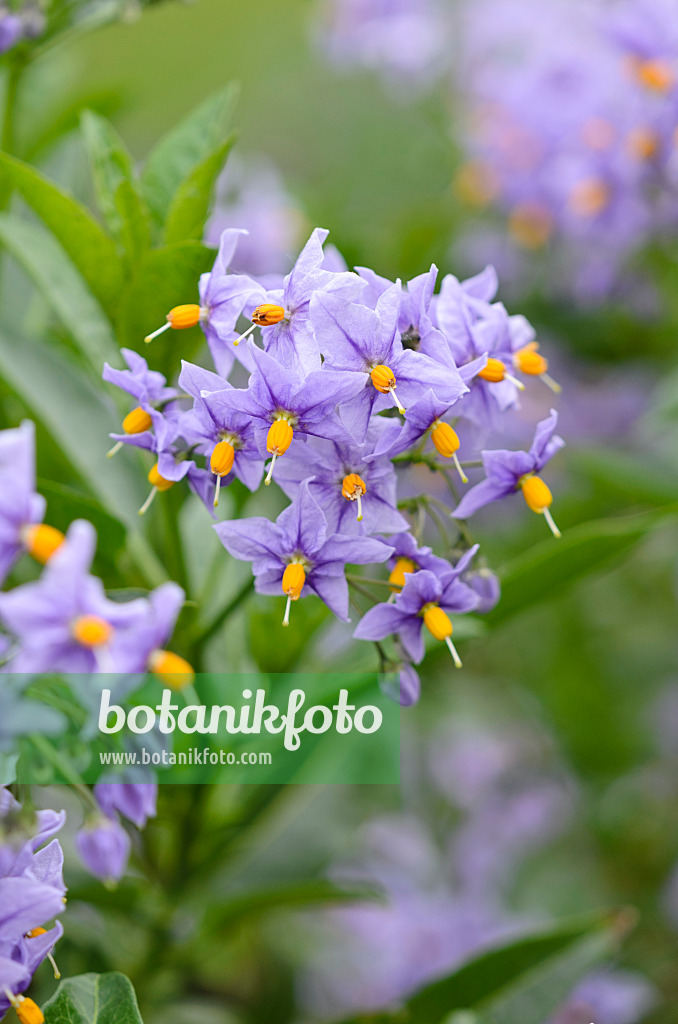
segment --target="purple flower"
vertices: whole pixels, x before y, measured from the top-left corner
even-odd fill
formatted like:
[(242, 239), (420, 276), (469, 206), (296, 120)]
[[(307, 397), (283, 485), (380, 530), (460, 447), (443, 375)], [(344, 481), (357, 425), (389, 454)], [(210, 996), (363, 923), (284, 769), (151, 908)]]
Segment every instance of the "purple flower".
[(310, 493), (309, 481), (304, 481), (291, 505), (281, 513), (274, 524), (262, 517), (221, 522), (214, 527), (223, 545), (234, 558), (252, 562), (257, 593), (273, 595), (283, 593), (287, 598), (284, 624), (288, 625), (291, 602), (314, 592), (341, 620), (348, 621), (348, 586), (344, 573), (346, 564), (369, 564), (386, 561), (393, 549), (377, 539), (336, 534), (328, 535), (327, 521), (320, 507)]
[(380, 533), (387, 534), (407, 529), (407, 522), (397, 510), (395, 469), (389, 459), (383, 456), (371, 459), (370, 453), (385, 435), (391, 436), (399, 431), (399, 425), (393, 420), (378, 418), (372, 422), (364, 445), (339, 443), (325, 439), (314, 438), (283, 460), (277, 472), (276, 481), (291, 499), (297, 494), (303, 481), (308, 479), (310, 492), (322, 509), (327, 521), (328, 533), (343, 533), (365, 535)]
[(592, 1020), (598, 1024), (637, 1024), (656, 1004), (656, 993), (651, 984), (642, 976), (628, 971), (614, 970), (601, 970), (589, 976), (579, 984), (566, 1004), (548, 1024), (588, 1024)]
[(499, 602), (501, 594), (501, 589), (499, 580), (495, 573), (485, 567), (466, 574), (464, 581), (478, 594), (479, 602), (476, 610), (481, 614), (485, 614), (493, 610)]
[(560, 536), (549, 509), (552, 499), (550, 491), (538, 474), (557, 451), (564, 446), (564, 441), (554, 434), (558, 418), (556, 411), (552, 409), (550, 415), (538, 424), (533, 442), (528, 452), (503, 450), (485, 451), (481, 453), (486, 479), (469, 490), (462, 499), (453, 514), (454, 518), (465, 519), (485, 505), (521, 490), (530, 510), (544, 515), (554, 535)]
[(323, 10), (324, 17), (318, 28), (319, 43), (332, 62), (339, 66), (361, 65), (384, 75), (391, 87), (396, 83), (406, 85), (410, 92), (414, 84), (429, 86), (439, 75), (444, 68), (449, 44), (448, 27), (438, 4), (433, 0), (325, 0)]
[(379, 440), (372, 457), (393, 457), (405, 451), (430, 431), (431, 440), (435, 448), (443, 457), (452, 459), (462, 481), (467, 484), (467, 478), (459, 461), (457, 453), (460, 443), (457, 433), (443, 418), (451, 408), (449, 401), (443, 401), (437, 398), (433, 390), (429, 389), (408, 409), (407, 416), (401, 430), (395, 435), (386, 435)]
[(379, 297), (374, 310), (336, 295), (318, 294), (312, 302), (312, 316), (325, 358), (325, 365), (343, 372), (354, 380), (354, 400), (345, 405), (342, 414), (359, 442), (364, 439), (372, 412), (395, 406), (404, 414), (403, 402), (412, 403), (431, 387), (437, 396), (451, 405), (468, 390), (456, 369), (436, 362), (424, 354), (404, 348), (398, 332), (402, 290), (398, 281)]
[(237, 251), (230, 262), (233, 272), (253, 275), (282, 275), (289, 265), (289, 253), (297, 249), (304, 217), (287, 191), (278, 170), (263, 157), (240, 159), (232, 155), (217, 185), (215, 208), (207, 227), (207, 245), (217, 245), (223, 229), (239, 225), (250, 233), (240, 235)]
[(35, 430), (32, 422), (26, 420), (17, 428), (0, 431), (0, 586), (17, 559), (30, 543), (29, 527), (42, 521), (45, 510), (45, 500), (35, 492)]
[(0, 55), (5, 53), (14, 47), (18, 41), (19, 42), (23, 35), (23, 23), (21, 17), (8, 11), (4, 6), (0, 10)]
[(252, 491), (257, 490), (263, 475), (263, 463), (255, 437), (255, 429), (250, 417), (229, 407), (223, 400), (224, 394), (233, 389), (223, 378), (190, 363), (182, 362), (182, 371), (179, 378), (179, 386), (195, 399), (192, 413), (184, 415), (182, 422), (182, 433), (189, 445), (194, 446), (198, 453), (211, 459), (216, 446), (224, 442), (231, 448), (226, 451), (229, 457), (223, 469), (230, 463), (231, 468), (225, 473), (219, 472), (220, 486), (228, 485), (233, 478), (230, 472), (239, 479)]
[(124, 434), (110, 434), (116, 443), (107, 455), (113, 457), (125, 443), (148, 447), (153, 444), (151, 428), (161, 423), (166, 415), (171, 417), (176, 407), (172, 403), (178, 394), (175, 388), (168, 387), (165, 377), (157, 371), (151, 371), (145, 359), (132, 350), (123, 348), (121, 351), (128, 366), (128, 370), (117, 370), (105, 363), (102, 376), (104, 380), (115, 385), (130, 394), (137, 400), (138, 404), (123, 420)]
[(464, 554), (455, 567), (437, 576), (433, 571), (425, 570), (405, 574), (405, 584), (393, 604), (383, 603), (372, 608), (364, 615), (353, 635), (359, 639), (379, 641), (396, 634), (408, 657), (417, 665), (424, 658), (424, 642), (422, 631), (424, 624), (435, 639), (446, 642), (457, 668), (462, 665), (451, 638), (453, 627), (447, 612), (462, 614), (475, 610), (479, 599), (472, 589), (460, 580), (477, 550), (477, 544)]
[(101, 782), (94, 786), (94, 796), (104, 814), (109, 818), (114, 819), (117, 813), (128, 819), (139, 828), (143, 828), (150, 817), (155, 817), (158, 787), (156, 783), (141, 783)]
[[(4, 1012), (29, 985), (33, 974), (42, 961), (51, 955), (51, 951), (63, 930), (58, 922), (48, 931), (43, 926), (63, 910), (65, 887), (63, 881), (63, 856), (59, 843), (53, 836), (64, 824), (65, 814), (51, 811), (41, 811), (36, 814), (31, 831), (26, 830), (26, 817), (22, 809), (6, 789), (0, 788), (0, 1015)], [(51, 839), (47, 846), (42, 845)]]
[(128, 834), (118, 822), (107, 817), (101, 817), (84, 826), (78, 833), (75, 840), (78, 853), (87, 870), (108, 885), (116, 884), (125, 872), (131, 849), (131, 842)]
[[(268, 311), (265, 316), (253, 317), (254, 324), (261, 326), (265, 350), (282, 364), (304, 375), (320, 369), (321, 364), (319, 344), (316, 335), (314, 318), (310, 311), (311, 300), (316, 294), (330, 293), (352, 298), (362, 290), (364, 284), (356, 274), (349, 272), (333, 272), (323, 268), (324, 259), (323, 244), (329, 233), (326, 229), (315, 228), (292, 269), (284, 280), (282, 288), (269, 291), (261, 290), (255, 314), (260, 308)], [(253, 327), (245, 334), (252, 333)]]
[(273, 456), (266, 482), (270, 482), (276, 459), (287, 451), (294, 438), (302, 439), (308, 435), (335, 439), (350, 444), (352, 438), (335, 413), (335, 406), (354, 390), (350, 375), (325, 369), (315, 371), (304, 377), (298, 371), (280, 364), (270, 354), (259, 349), (250, 341), (250, 348), (255, 367), (246, 390), (223, 390), (217, 400), (212, 393), (208, 399), (211, 405), (219, 401), (222, 416), (238, 413), (254, 421), (255, 439), (262, 459), (268, 454)]
[(211, 272), (202, 274), (199, 287), (201, 308), (200, 324), (205, 334), (217, 372), (224, 377), (228, 376), (236, 357), (250, 369), (248, 349), (240, 349), (232, 343), (238, 339), (236, 323), (245, 308), (256, 305), (261, 288), (252, 278), (242, 274), (229, 272), (234, 259), (239, 240), (248, 235), (246, 230), (229, 228), (222, 233), (218, 254)]
[(101, 581), (89, 574), (96, 542), (95, 530), (87, 521), (77, 521), (71, 525), (64, 544), (52, 558), (39, 581), (24, 584), (7, 593), (0, 594), (0, 621), (18, 639), (19, 649), (5, 668), (14, 672), (145, 672), (151, 653), (160, 648), (170, 632), (183, 600), (183, 591), (173, 583), (165, 584), (155, 590), (148, 599), (142, 598), (125, 603), (113, 602), (106, 597)]
[(397, 587), (403, 587), (405, 583), (405, 573), (413, 573), (421, 569), (429, 570), (439, 576), (451, 570), (452, 566), (447, 560), (435, 555), (429, 546), (419, 546), (410, 532), (403, 532), (389, 538), (389, 543), (393, 546), (394, 550), (389, 563), (391, 567), (389, 581)]
[(421, 681), (415, 668), (410, 664), (405, 662), (396, 670), (380, 675), (380, 688), (388, 697), (403, 707), (411, 706), (419, 701), (421, 690)]

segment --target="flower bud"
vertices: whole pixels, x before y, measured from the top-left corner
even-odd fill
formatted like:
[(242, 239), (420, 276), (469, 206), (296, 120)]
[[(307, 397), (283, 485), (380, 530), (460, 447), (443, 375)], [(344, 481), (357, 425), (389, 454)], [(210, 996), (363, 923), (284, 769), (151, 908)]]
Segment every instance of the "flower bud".
[(502, 361), (494, 358), (488, 358), (486, 366), (479, 372), (478, 376), (487, 381), (493, 383), (502, 382), (505, 378), (505, 366)]
[(287, 420), (281, 419), (276, 419), (269, 429), (267, 437), (267, 450), (269, 454), (276, 455), (283, 455), (288, 449), (293, 439), (293, 429)]
[(150, 655), (148, 665), (150, 671), (169, 687), (176, 690), (180, 690), (194, 681), (195, 675), (193, 668), (186, 660), (174, 653), (166, 650), (156, 649)]
[(282, 321), (285, 317), (285, 311), (283, 307), (275, 304), (266, 303), (260, 305), (255, 308), (251, 315), (251, 320), (258, 326), (272, 326)]
[(235, 451), (233, 445), (226, 440), (222, 440), (217, 444), (213, 450), (210, 461), (210, 468), (212, 473), (220, 477), (225, 476), (232, 471), (234, 461)]
[(103, 646), (109, 641), (113, 633), (113, 627), (105, 620), (99, 616), (86, 614), (75, 619), (71, 628), (72, 634), (75, 640), (84, 647), (91, 648)]
[(22, 539), (28, 552), (35, 560), (44, 565), (61, 546), (65, 538), (61, 531), (47, 524), (38, 524), (25, 527), (22, 533)]
[(414, 573), (417, 569), (417, 565), (409, 558), (399, 557), (389, 576), (389, 582), (392, 586), (392, 589), (396, 590), (403, 587), (405, 583), (405, 573)]
[(536, 513), (541, 513), (552, 504), (552, 495), (550, 490), (541, 478), (535, 475), (528, 475), (520, 480), (520, 486), (525, 500), (529, 508)]
[(158, 470), (158, 463), (156, 463), (149, 472), (147, 478), (150, 484), (159, 491), (162, 492), (169, 490), (174, 485), (174, 481), (168, 480), (161, 475)]
[(123, 420), (122, 427), (124, 432), (131, 435), (141, 433), (150, 430), (152, 426), (152, 420), (150, 414), (140, 407), (136, 407), (127, 414)]
[(453, 629), (452, 623), (448, 615), (438, 605), (430, 604), (424, 608), (423, 613), (424, 624), (437, 641), (443, 641), (452, 635)]
[(298, 600), (303, 589), (306, 579), (306, 574), (302, 565), (298, 563), (291, 563), (285, 568), (282, 579), (282, 589), (284, 594), (293, 600)]
[(460, 446), (460, 440), (455, 430), (448, 424), (437, 420), (432, 427), (431, 438), (435, 447), (440, 454), (447, 458), (451, 458)]

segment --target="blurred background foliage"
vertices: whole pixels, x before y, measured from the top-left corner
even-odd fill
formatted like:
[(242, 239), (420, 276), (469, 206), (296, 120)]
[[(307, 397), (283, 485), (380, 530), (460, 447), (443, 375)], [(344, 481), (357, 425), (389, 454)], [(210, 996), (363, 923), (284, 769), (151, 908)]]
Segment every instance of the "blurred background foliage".
[[(440, 803), (421, 763), (437, 723), (455, 720), (498, 731), (518, 724), (546, 735), (577, 794), (574, 813), (554, 838), (528, 851), (503, 897), (511, 910), (538, 921), (607, 908), (635, 907), (641, 915), (616, 962), (649, 977), (658, 994), (647, 1022), (672, 1024), (678, 999), (676, 907), (669, 890), (678, 856), (678, 734), (675, 621), (678, 482), (676, 475), (676, 266), (647, 253), (666, 300), (662, 312), (644, 320), (623, 309), (582, 310), (525, 295), (509, 308), (529, 314), (567, 384), (561, 403), (567, 447), (556, 488), (561, 547), (543, 540), (533, 519), (503, 511), (481, 517), (479, 535), (491, 566), (503, 568), (504, 598), (487, 623), (470, 623), (462, 674), (453, 676), (447, 657), (432, 652), (424, 666), (422, 705), (404, 712), (403, 784), (398, 788), (165, 790), (136, 860), (136, 873), (113, 894), (73, 873), (65, 938), (59, 947), (62, 972), (126, 970), (137, 988), (146, 1022), (229, 1019), (284, 1024), (304, 1014), (300, 961), (313, 945), (313, 924), (292, 914), (286, 904), (333, 901), (338, 893), (325, 881), (328, 866), (354, 847), (359, 826), (376, 815), (408, 813), (426, 819), (442, 849), (459, 816)], [(239, 154), (269, 157), (303, 216), (298, 241), (312, 225), (324, 225), (349, 264), (369, 265), (385, 276), (412, 277), (434, 261), (448, 273), (450, 242), (468, 215), (458, 207), (451, 184), (459, 161), (454, 139), (455, 99), (441, 87), (436, 95), (401, 96), (365, 71), (339, 76), (309, 44), (312, 0), (203, 1), (152, 5), (140, 19), (117, 23), (46, 48), (22, 79), (13, 127), (3, 146), (94, 207), (94, 188), (79, 126), (83, 108), (110, 119), (136, 161), (144, 161), (159, 139), (193, 108), (234, 80), (241, 92), (233, 118)], [(122, 411), (92, 365), (116, 343), (104, 330), (95, 349), (87, 304), (77, 307), (66, 292), (46, 304), (21, 259), (3, 258), (0, 412), (3, 427), (30, 415), (38, 420), (40, 489), (48, 498), (48, 521), (63, 529), (77, 514), (93, 520), (100, 535), (96, 568), (112, 591), (145, 588), (167, 575), (187, 586), (191, 600), (177, 631), (178, 649), (214, 670), (260, 666), (263, 670), (372, 665), (372, 652), (357, 646), (310, 601), (299, 607), (294, 630), (283, 631), (267, 600), (251, 599), (201, 646), (196, 641), (247, 584), (246, 568), (229, 561), (208, 530), (202, 509), (175, 490), (163, 495), (154, 521), (140, 528), (134, 511), (144, 497), (146, 468), (133, 450), (108, 463), (103, 458)], [(189, 285), (212, 258), (196, 241), (179, 268), (160, 268), (120, 309), (115, 285), (99, 298), (117, 323), (117, 342), (137, 347), (172, 304), (195, 301)], [(201, 350), (197, 330), (154, 345), (150, 364), (171, 372)], [(223, 499), (224, 517), (239, 513), (246, 496), (234, 486)], [(69, 284), (54, 278), (46, 243), (38, 273), (56, 290)], [(0, 235), (12, 256), (22, 249), (3, 217)], [(15, 199), (28, 230), (45, 230)], [(256, 497), (256, 511), (275, 507), (274, 494)], [(104, 128), (91, 116), (89, 136)], [(510, 1008), (496, 1020), (517, 1021)], [(17, 580), (34, 571), (22, 563)]]

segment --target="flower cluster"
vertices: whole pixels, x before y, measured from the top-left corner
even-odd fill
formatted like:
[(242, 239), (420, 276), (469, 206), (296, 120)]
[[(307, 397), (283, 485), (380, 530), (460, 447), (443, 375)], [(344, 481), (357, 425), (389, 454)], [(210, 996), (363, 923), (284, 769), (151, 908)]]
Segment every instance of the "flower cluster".
[(51, 954), (55, 944), (62, 935), (62, 926), (58, 921), (46, 928), (63, 910), (66, 892), (62, 874), (63, 854), (58, 840), (54, 838), (64, 824), (66, 814), (48, 810), (33, 813), (19, 805), (7, 789), (0, 788), (0, 1017), (13, 1005), (21, 1024), (41, 1024), (44, 1018), (38, 1006), (23, 994), (40, 964), (47, 958), (51, 960), (57, 979), (59, 974)]
[[(125, 443), (153, 452), (149, 497), (140, 511), (144, 514), (155, 496), (184, 480), (213, 513), (221, 491), (236, 479), (251, 493), (275, 480), (290, 502), (274, 522), (259, 516), (219, 522), (215, 528), (223, 545), (234, 558), (251, 562), (257, 592), (285, 598), (283, 625), (288, 625), (293, 603), (313, 593), (341, 620), (349, 621), (349, 583), (346, 566), (390, 563), (390, 579), (350, 578), (358, 595), (375, 586), (388, 588), (389, 599), (366, 612), (354, 635), (377, 642), (383, 667), (401, 666), (403, 691), (413, 696), (419, 688), (412, 666), (424, 657), (423, 630), (448, 646), (456, 665), (462, 664), (452, 641), (452, 615), (489, 610), (498, 598), (498, 585), (485, 566), (474, 572), (470, 564), (477, 550), (462, 520), (487, 503), (518, 493), (559, 535), (550, 511), (553, 496), (539, 474), (562, 443), (555, 435), (556, 411), (539, 424), (530, 451), (485, 450), (481, 454), (487, 477), (458, 500), (458, 487), (468, 483), (463, 456), (515, 411), (526, 382), (535, 376), (557, 391), (529, 323), (494, 300), (498, 279), (491, 268), (464, 283), (446, 275), (436, 295), (436, 266), (403, 286), (362, 267), (350, 273), (335, 254), (322, 251), (327, 231), (315, 229), (288, 275), (283, 280), (257, 279), (231, 270), (242, 231), (225, 230), (213, 269), (199, 281), (199, 302), (173, 307), (164, 325), (145, 337), (147, 343), (167, 331), (201, 325), (217, 372), (184, 361), (175, 389), (136, 352), (123, 350), (128, 369), (104, 368), (104, 378), (129, 393), (136, 404), (126, 416), (112, 453)], [(417, 464), (435, 471), (456, 509), (430, 494), (411, 497)], [(441, 524), (455, 533), (446, 540), (445, 557), (435, 556), (422, 542), (422, 514)], [(386, 657), (379, 641), (397, 635), (396, 661)], [(462, 425), (469, 438), (463, 443), (454, 425)], [(400, 485), (409, 489), (398, 502)]]
[(181, 685), (192, 678), (191, 668), (182, 658), (164, 649), (185, 598), (182, 589), (172, 582), (160, 586), (147, 597), (125, 602), (114, 601), (106, 595), (102, 581), (90, 573), (96, 545), (96, 532), (89, 522), (78, 520), (71, 525), (66, 535), (42, 521), (46, 502), (35, 490), (35, 441), (33, 424), (27, 420), (20, 427), (0, 432), (0, 581), (4, 580), (19, 557), (26, 552), (44, 566), (40, 578), (0, 593), (0, 634), (1, 672), (35, 674), (47, 672), (89, 673), (94, 672), (127, 673), (155, 672), (169, 685)]
[(468, 158), (457, 179), (460, 196), (473, 205), (496, 204), (506, 216), (508, 234), (519, 252), (542, 251), (553, 238), (565, 275), (581, 298), (598, 299), (618, 285), (630, 256), (653, 238), (674, 229), (678, 216), (675, 192), (678, 169), (678, 28), (673, 0), (623, 0), (618, 4), (554, 1), (546, 5), (530, 0), (475, 0), (463, 7), (462, 58), (458, 65), (459, 86), (468, 99), (466, 146)]

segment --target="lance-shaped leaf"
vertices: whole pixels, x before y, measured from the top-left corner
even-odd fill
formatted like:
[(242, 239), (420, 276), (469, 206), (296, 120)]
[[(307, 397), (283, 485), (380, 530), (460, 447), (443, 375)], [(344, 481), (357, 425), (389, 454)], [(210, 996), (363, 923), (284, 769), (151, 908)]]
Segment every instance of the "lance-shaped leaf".
[(114, 128), (106, 119), (91, 111), (85, 111), (82, 116), (82, 127), (85, 144), (89, 155), (97, 198), (104, 219), (111, 233), (125, 249), (132, 262), (150, 243), (150, 229), (148, 223), (148, 214), (138, 189), (131, 156)]
[(55, 237), (39, 224), (30, 223), (10, 214), (0, 214), (0, 240), (21, 265), (61, 320), (98, 376), (103, 362), (117, 359), (119, 351), (108, 319), (97, 301), (88, 289), (82, 277)]
[[(164, 323), (169, 310), (178, 304), (198, 302), (198, 284), (201, 273), (210, 270), (214, 261), (215, 252), (194, 240), (170, 245), (147, 252), (121, 301), (118, 322), (119, 337), (123, 344), (135, 346), (142, 342), (145, 336)], [(166, 338), (156, 344), (156, 350), (167, 344)], [(183, 347), (181, 353), (189, 357)]]
[(58, 240), (94, 295), (108, 313), (115, 308), (123, 282), (123, 269), (114, 243), (84, 206), (68, 193), (27, 164), (5, 153), (0, 153), (0, 165), (28, 204)]
[(674, 505), (645, 514), (597, 520), (585, 523), (565, 531), (559, 541), (547, 540), (536, 545), (526, 553), (513, 561), (501, 572), (502, 596), (500, 603), (485, 619), (493, 626), (529, 607), (560, 595), (569, 586), (623, 557), (646, 535), (664, 521), (678, 516), (678, 506)]
[(168, 211), (165, 235), (165, 241), (169, 243), (192, 239), (199, 241), (203, 238), (205, 224), (210, 208), (210, 203), (215, 183), (224, 166), (235, 139), (233, 134), (193, 169), (177, 189)]
[(56, 993), (43, 1008), (46, 1024), (143, 1024), (132, 983), (121, 973), (96, 974), (92, 973), (73, 977), (61, 982)]
[(143, 192), (150, 211), (159, 224), (164, 221), (176, 192), (198, 164), (205, 160), (224, 139), (237, 100), (238, 90), (236, 86), (229, 85), (196, 108), (183, 121), (160, 140), (147, 159), (141, 178)]

